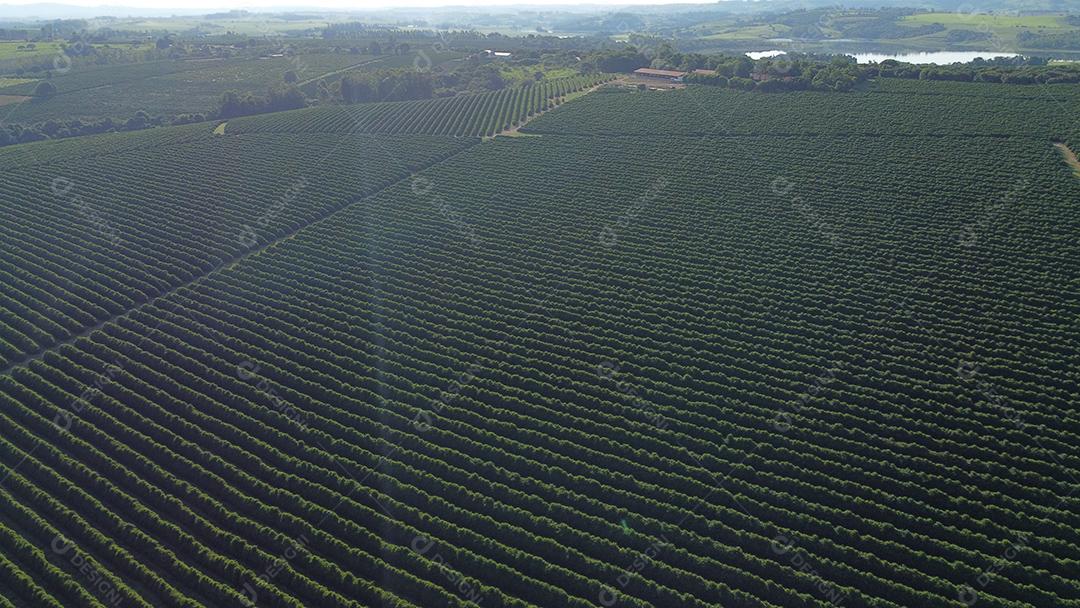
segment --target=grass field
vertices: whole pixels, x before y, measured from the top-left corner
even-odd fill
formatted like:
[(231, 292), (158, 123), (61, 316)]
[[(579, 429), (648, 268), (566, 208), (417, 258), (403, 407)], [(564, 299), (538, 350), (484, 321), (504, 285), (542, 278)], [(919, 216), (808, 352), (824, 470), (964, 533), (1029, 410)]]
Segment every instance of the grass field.
[(19, 85), (36, 82), (38, 79), (28, 78), (12, 78), (0, 77), (0, 89), (14, 86)]
[[(1018, 15), (1002, 15), (966, 12), (943, 12), (921, 13), (901, 17), (895, 22), (900, 29), (937, 24), (944, 25), (944, 30), (919, 36), (904, 36), (893, 38), (886, 35), (863, 41), (860, 36), (849, 36), (844, 30), (875, 20), (874, 14), (845, 12), (840, 11), (814, 24), (820, 30), (813, 38), (798, 41), (798, 51), (853, 52), (849, 49), (830, 43), (830, 39), (846, 40), (850, 38), (863, 42), (872, 42), (875, 47), (884, 50), (894, 49), (898, 51), (939, 50), (947, 48), (969, 48), (975, 50), (1018, 50), (1017, 35), (1022, 32), (1045, 34), (1072, 32), (1077, 28), (1066, 23), (1064, 14)], [(744, 48), (747, 43), (759, 43), (772, 38), (786, 38), (790, 36), (791, 27), (779, 23), (742, 25), (722, 22), (700, 24), (686, 29), (686, 35), (716, 42), (721, 50), (726, 44), (735, 48)], [(949, 33), (956, 30), (984, 35), (971, 40), (949, 40)], [(1060, 54), (1066, 49), (1057, 49)]]
[(122, 22), (123, 27), (138, 31), (171, 31), (198, 30), (214, 34), (232, 32), (240, 35), (259, 36), (286, 34), (292, 32), (325, 28), (328, 23), (334, 20), (322, 19), (295, 20), (260, 17), (229, 19), (212, 19), (174, 17), (165, 19), (146, 19), (126, 20)]
[(1078, 144), (1076, 88), (904, 81), (876, 83), (862, 92), (756, 95), (699, 86), (661, 93), (601, 89), (545, 114), (524, 129), (534, 137), (475, 138), (536, 98), (503, 92), (447, 99), (304, 110), (231, 120), (223, 135), (202, 124), (0, 148), (0, 426), (0, 605), (21, 607), (186, 606), (544, 608), (911, 607), (1080, 608), (1080, 475), (1075, 296), (1080, 258), (1080, 182), (1053, 143)]
[(704, 39), (728, 40), (747, 39), (760, 39), (779, 38), (784, 37), (790, 28), (783, 25), (772, 24), (768, 25), (763, 25), (749, 26), (726, 29), (722, 31), (703, 36)]
[(1053, 28), (1066, 29), (1072, 27), (1065, 24), (1061, 15), (1005, 15), (957, 11), (959, 12), (937, 12), (921, 13), (903, 17), (901, 22), (911, 24), (927, 24), (938, 23), (952, 27), (981, 28), (997, 29), (1008, 28)]
[[(0, 60), (4, 60), (16, 58), (29, 58), (33, 57), (57, 54), (60, 50), (60, 44), (53, 42), (41, 42), (33, 43), (34, 49), (25, 49), (27, 42), (16, 42), (2, 41), (0, 44)], [(18, 47), (24, 47), (22, 50)]]

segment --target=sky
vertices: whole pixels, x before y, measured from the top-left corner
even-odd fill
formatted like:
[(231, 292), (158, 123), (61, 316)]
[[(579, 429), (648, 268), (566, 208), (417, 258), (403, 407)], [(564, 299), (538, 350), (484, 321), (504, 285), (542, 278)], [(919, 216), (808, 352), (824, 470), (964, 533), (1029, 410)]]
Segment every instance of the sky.
[[(118, 7), (130, 7), (139, 9), (164, 10), (176, 9), (188, 14), (194, 9), (217, 12), (233, 9), (312, 10), (323, 8), (340, 10), (407, 7), (454, 6), (511, 6), (515, 5), (544, 6), (573, 5), (579, 7), (584, 4), (592, 5), (623, 6), (633, 4), (666, 4), (713, 3), (717, 0), (589, 0), (585, 2), (575, 2), (571, 0), (529, 0), (525, 3), (508, 0), (223, 0), (119, 0), (115, 1), (89, 0), (3, 0), (0, 4), (0, 14), (5, 5), (58, 4), (86, 7), (102, 6), (111, 9)], [(116, 10), (107, 10), (106, 14), (117, 14)]]

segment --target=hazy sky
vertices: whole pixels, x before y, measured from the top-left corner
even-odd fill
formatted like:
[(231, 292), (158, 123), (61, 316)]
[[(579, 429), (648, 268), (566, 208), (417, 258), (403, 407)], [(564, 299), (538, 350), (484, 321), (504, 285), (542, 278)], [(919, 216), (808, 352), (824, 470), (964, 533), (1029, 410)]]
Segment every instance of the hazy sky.
[(505, 6), (526, 4), (530, 6), (572, 5), (579, 6), (586, 4), (614, 6), (635, 4), (704, 3), (713, 3), (717, 0), (589, 0), (585, 2), (575, 2), (571, 0), (528, 0), (524, 3), (510, 0), (283, 0), (84, 0), (3, 0), (0, 4), (0, 9), (5, 5), (19, 5), (44, 3), (74, 5), (85, 7), (102, 6), (115, 7), (119, 6), (146, 9), (179, 9), (187, 12), (193, 9), (205, 9), (209, 11), (223, 11), (236, 8), (254, 9), (259, 8), (286, 8), (300, 10), (312, 10), (318, 8), (326, 8), (344, 10), (394, 7), (435, 6)]

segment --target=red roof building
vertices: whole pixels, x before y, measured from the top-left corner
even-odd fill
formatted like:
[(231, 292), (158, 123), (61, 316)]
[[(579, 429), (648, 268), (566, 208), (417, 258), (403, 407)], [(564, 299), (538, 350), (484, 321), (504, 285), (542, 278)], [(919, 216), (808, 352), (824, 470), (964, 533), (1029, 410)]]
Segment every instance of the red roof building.
[(681, 81), (686, 74), (685, 72), (677, 71), (646, 68), (640, 68), (634, 71), (635, 75), (651, 78), (663, 79), (673, 81)]

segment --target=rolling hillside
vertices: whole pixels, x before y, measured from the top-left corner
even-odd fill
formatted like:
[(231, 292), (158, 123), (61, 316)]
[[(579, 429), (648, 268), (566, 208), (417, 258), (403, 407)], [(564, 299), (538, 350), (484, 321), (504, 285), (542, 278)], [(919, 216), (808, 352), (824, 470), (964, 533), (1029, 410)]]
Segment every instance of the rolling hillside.
[(474, 96), (294, 111), (232, 120), (219, 136), (206, 124), (15, 146), (0, 151), (6, 187), (0, 195), (0, 426), (0, 606), (551, 607), (1058, 607), (1080, 607), (1080, 482), (1077, 291), (1080, 281), (1080, 183), (1055, 148), (1078, 124), (1074, 91), (932, 82), (882, 83), (865, 92), (758, 95), (698, 87), (661, 93), (603, 89), (563, 104), (526, 125), (527, 137), (486, 137), (600, 81), (576, 80)]

